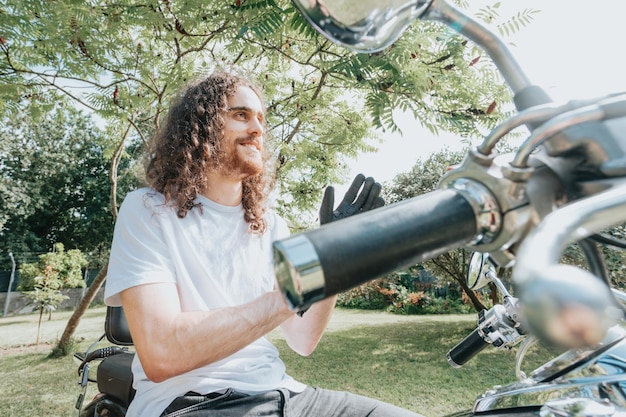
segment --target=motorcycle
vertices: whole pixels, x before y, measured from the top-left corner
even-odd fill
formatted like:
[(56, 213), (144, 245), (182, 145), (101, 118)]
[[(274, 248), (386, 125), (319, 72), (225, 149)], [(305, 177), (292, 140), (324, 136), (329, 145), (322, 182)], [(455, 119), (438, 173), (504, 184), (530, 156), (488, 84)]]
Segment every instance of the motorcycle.
[[(504, 386), (495, 387), (486, 391), (476, 399), (473, 409), (455, 413), (455, 417), (483, 414), (496, 415), (538, 415), (542, 417), (551, 416), (611, 416), (624, 412), (625, 401), (623, 385), (626, 381), (623, 372), (626, 368), (626, 329), (617, 325), (609, 328), (601, 343), (586, 347), (568, 350), (547, 362), (527, 375), (521, 368), (525, 356), (531, 347), (541, 340), (528, 333), (521, 318), (519, 299), (511, 295), (495, 272), (495, 267), (486, 253), (475, 252), (470, 261), (467, 280), (468, 287), (477, 290), (492, 282), (502, 295), (502, 304), (496, 304), (490, 310), (479, 312), (477, 328), (447, 353), (448, 364), (459, 368), (486, 347), (491, 345), (500, 350), (510, 350), (517, 346), (515, 370), (517, 381)], [(621, 298), (626, 294), (619, 292)]]
[[(621, 133), (626, 127), (626, 93), (555, 104), (541, 88), (532, 84), (503, 42), (484, 27), (443, 0), (360, 0), (359, 7), (347, 8), (343, 0), (292, 0), (295, 5), (311, 25), (334, 42), (360, 52), (372, 53), (390, 46), (415, 19), (436, 21), (451, 27), (486, 51), (513, 92), (517, 112), (491, 131), (477, 148), (469, 151), (461, 164), (441, 177), (438, 190), (274, 242), (275, 269), (279, 287), (293, 311), (303, 311), (313, 303), (399, 269), (463, 246), (475, 252), (468, 272), (468, 285), (475, 290), (490, 282), (502, 293), (503, 302), (479, 314), (477, 328), (448, 352), (447, 359), (452, 366), (461, 366), (489, 345), (503, 350), (518, 346), (516, 373), (519, 381), (489, 389), (479, 396), (472, 408), (454, 415), (608, 416), (626, 412), (626, 331), (619, 324), (624, 317), (625, 294), (612, 288), (599, 243), (625, 249), (626, 243), (602, 231), (626, 222), (626, 138)], [(79, 362), (79, 382), (83, 390), (76, 405), (80, 416), (123, 416), (134, 394), (130, 369), (132, 341), (121, 309), (108, 308), (104, 337), (116, 345), (75, 355)], [(538, 341), (568, 349), (528, 375), (521, 371), (521, 363), (530, 346)], [(498, 155), (495, 150), (498, 142), (512, 130), (525, 124), (531, 133), (513, 154)], [(559, 263), (562, 251), (571, 243), (579, 243), (588, 262), (588, 270)], [(495, 267), (512, 270), (514, 297), (495, 273)], [(88, 382), (97, 382), (99, 394), (83, 407)], [(89, 374), (90, 363), (101, 359), (95, 380)]]
[[(602, 231), (626, 223), (626, 92), (590, 99), (554, 103), (543, 89), (531, 83), (504, 43), (494, 34), (444, 0), (363, 0), (352, 7), (340, 0), (292, 0), (300, 12), (315, 29), (335, 43), (363, 53), (374, 53), (392, 45), (410, 24), (419, 19), (443, 23), (477, 45), (487, 53), (512, 91), (516, 112), (491, 131), (477, 148), (468, 151), (462, 163), (442, 176), (436, 191), (365, 213), (275, 242), (275, 268), (279, 285), (293, 311), (304, 310), (313, 303), (399, 269), (463, 246), (475, 252), (469, 269), (468, 286), (475, 289), (491, 281), (503, 295), (503, 302), (479, 314), (477, 329), (449, 351), (446, 359), (453, 366), (461, 366), (489, 345), (504, 350), (519, 345), (516, 371), (518, 382), (490, 389), (478, 397), (472, 409), (456, 415), (496, 415), (583, 416), (614, 415), (626, 412), (626, 340), (623, 326), (625, 293), (612, 288), (604, 257), (598, 243), (624, 250), (626, 242)], [(540, 342), (568, 350), (526, 376), (520, 365), (530, 345)], [(531, 132), (514, 153), (499, 155), (494, 149), (504, 136), (523, 124)], [(587, 269), (559, 263), (564, 249), (577, 242), (587, 261)], [(495, 273), (495, 268), (510, 269), (515, 297), (510, 294)]]

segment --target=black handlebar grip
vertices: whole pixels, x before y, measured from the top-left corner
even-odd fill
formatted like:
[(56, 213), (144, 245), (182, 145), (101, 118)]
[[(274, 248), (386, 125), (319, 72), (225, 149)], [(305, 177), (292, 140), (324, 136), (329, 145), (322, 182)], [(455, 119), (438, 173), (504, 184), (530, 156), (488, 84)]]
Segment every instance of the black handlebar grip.
[(327, 224), (319, 228), (292, 236), (274, 243), (275, 264), (278, 284), (294, 311), (305, 308), (316, 301), (337, 294), (383, 275), (462, 246), (476, 237), (478, 225), (473, 207), (461, 193), (453, 189), (439, 190)]
[(88, 354), (84, 360), (84, 362), (89, 362), (95, 359), (101, 359), (116, 355), (118, 354), (127, 352), (128, 348), (116, 346), (107, 346), (109, 347), (100, 348), (95, 350)]
[(447, 359), (450, 365), (456, 368), (460, 367), (466, 363), (478, 353), (490, 344), (481, 336), (479, 329), (477, 328), (447, 353)]
[(109, 347), (100, 348), (93, 351), (85, 355), (78, 369), (78, 374), (81, 374), (85, 365), (93, 360), (98, 359), (102, 359), (123, 353), (128, 352), (128, 348), (124, 347), (114, 346), (107, 346)]

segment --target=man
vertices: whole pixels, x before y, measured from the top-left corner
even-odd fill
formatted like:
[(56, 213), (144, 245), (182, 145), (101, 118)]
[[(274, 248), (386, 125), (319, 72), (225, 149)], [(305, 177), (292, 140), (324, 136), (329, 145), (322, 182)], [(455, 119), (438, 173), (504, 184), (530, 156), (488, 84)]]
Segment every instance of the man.
[[(303, 316), (290, 311), (275, 285), (272, 263), (272, 241), (288, 236), (286, 223), (266, 206), (272, 180), (264, 150), (265, 109), (259, 88), (244, 78), (225, 71), (220, 71), (190, 85), (172, 106), (163, 127), (153, 138), (147, 153), (146, 176), (150, 187), (131, 192), (122, 204), (113, 239), (105, 296), (109, 305), (123, 305), (137, 352), (133, 366), (135, 397), (128, 411), (127, 417), (288, 415), (299, 416), (415, 416), (401, 409), (350, 394), (311, 388), (289, 377), (275, 347), (264, 336), (279, 325), (290, 348), (303, 355), (308, 355), (315, 349), (330, 318), (336, 299), (330, 298), (315, 304)], [(357, 178), (349, 194), (338, 210), (333, 211), (332, 196), (327, 193), (321, 216), (328, 221), (381, 205), (380, 186), (368, 178), (360, 195), (353, 200), (364, 178)]]

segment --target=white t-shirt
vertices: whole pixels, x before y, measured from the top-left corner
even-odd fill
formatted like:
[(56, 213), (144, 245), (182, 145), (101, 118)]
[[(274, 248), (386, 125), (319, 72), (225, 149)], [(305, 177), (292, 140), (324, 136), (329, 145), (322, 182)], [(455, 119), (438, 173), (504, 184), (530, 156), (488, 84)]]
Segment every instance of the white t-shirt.
[[(119, 292), (141, 284), (171, 282), (177, 285), (182, 311), (203, 311), (246, 303), (273, 289), (275, 282), (272, 260), (272, 242), (289, 235), (286, 222), (272, 211), (267, 212), (268, 230), (262, 235), (250, 233), (243, 217), (243, 207), (222, 206), (200, 195), (197, 199), (203, 209), (193, 208), (184, 219), (178, 219), (175, 209), (164, 204), (164, 197), (153, 190), (145, 188), (128, 194), (121, 207), (115, 228), (105, 290), (105, 300), (108, 305), (121, 306)], [(305, 386), (289, 377), (274, 345), (263, 337), (225, 359), (169, 379), (160, 383), (148, 381), (137, 355), (133, 363), (134, 387), (137, 392), (126, 417), (157, 416), (177, 397), (191, 391), (207, 393), (229, 388), (249, 394), (258, 393), (282, 387), (299, 393)]]

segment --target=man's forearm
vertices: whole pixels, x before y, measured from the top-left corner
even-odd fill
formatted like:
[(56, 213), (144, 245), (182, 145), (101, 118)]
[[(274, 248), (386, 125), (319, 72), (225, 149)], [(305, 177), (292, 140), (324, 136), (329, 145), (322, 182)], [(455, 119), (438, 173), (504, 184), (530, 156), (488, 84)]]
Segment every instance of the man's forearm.
[(289, 346), (298, 353), (304, 356), (310, 355), (316, 348), (329, 322), (337, 300), (337, 296), (333, 296), (312, 305), (301, 317), (295, 316), (287, 320), (281, 325), (281, 329)]
[(208, 311), (180, 312), (165, 308), (155, 308), (155, 306), (169, 305), (167, 297), (161, 298), (161, 291), (154, 293), (134, 294), (122, 296), (125, 310), (138, 354), (147, 376), (155, 383), (228, 357), (268, 333), (294, 314), (287, 309), (279, 292), (270, 292), (249, 303), (238, 306)]

